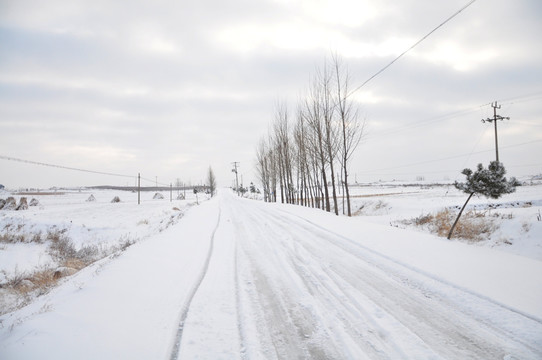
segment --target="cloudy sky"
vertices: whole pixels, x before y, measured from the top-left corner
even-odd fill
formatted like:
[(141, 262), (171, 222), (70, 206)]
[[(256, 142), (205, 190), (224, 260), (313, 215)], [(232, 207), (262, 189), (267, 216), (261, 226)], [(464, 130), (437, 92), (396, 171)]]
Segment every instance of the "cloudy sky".
[[(318, 67), (335, 51), (349, 68), (352, 89), (370, 77), (468, 2), (468, 0), (329, 0), (296, 1), (278, 0), (158, 0), (154, 1), (64, 0), (0, 0), (0, 157), (0, 182), (9, 187), (115, 184), (134, 184), (134, 178), (92, 174), (10, 161), (6, 157), (132, 176), (140, 172), (144, 178), (168, 184), (176, 179), (195, 184), (205, 178), (206, 169), (211, 165), (221, 185), (232, 184), (231, 163), (238, 160), (245, 184), (254, 180), (254, 154), (259, 138), (266, 134), (277, 100), (287, 103), (292, 113)], [(461, 179), (460, 170), (495, 159), (493, 126), (480, 120), (494, 115), (490, 103), (497, 100), (503, 107), (497, 112), (512, 119), (498, 123), (500, 159), (511, 175), (522, 176), (542, 173), (542, 2), (538, 0), (478, 0), (353, 95), (366, 122), (366, 135), (351, 163), (351, 172), (358, 181), (402, 179)]]

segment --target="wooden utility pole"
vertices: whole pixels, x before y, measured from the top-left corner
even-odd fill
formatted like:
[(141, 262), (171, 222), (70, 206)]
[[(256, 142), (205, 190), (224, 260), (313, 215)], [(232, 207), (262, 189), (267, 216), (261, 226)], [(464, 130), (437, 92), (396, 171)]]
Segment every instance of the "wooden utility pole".
[(138, 173), (138, 206), (140, 203), (140, 173)]
[(493, 122), (494, 124), (495, 139), (496, 155), (496, 161), (499, 162), (498, 144), (497, 127), (497, 120), (501, 120), (507, 119), (505, 120), (510, 120), (510, 118), (509, 117), (505, 117), (498, 115), (496, 110), (501, 108), (501, 106), (496, 104), (498, 103), (496, 101), (490, 105), (494, 108), (494, 117), (492, 118), (483, 119), (481, 120), (483, 123), (488, 122)]
[(236, 184), (237, 194), (239, 197), (239, 191), (238, 174), (238, 170), (237, 170), (239, 162), (234, 162), (231, 164), (235, 167), (231, 170), (236, 174)]

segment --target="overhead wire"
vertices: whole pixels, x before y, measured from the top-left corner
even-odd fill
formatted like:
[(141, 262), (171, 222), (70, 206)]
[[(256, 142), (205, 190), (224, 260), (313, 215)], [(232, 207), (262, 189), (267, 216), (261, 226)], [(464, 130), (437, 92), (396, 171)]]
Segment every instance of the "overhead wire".
[[(475, 154), (485, 153), (494, 151), (494, 149), (487, 149), (489, 150), (473, 151), (469, 152), (471, 153), (466, 153), (442, 158), (429, 160), (418, 162), (411, 163), (398, 166), (380, 168), (364, 171), (367, 173), (372, 173), (376, 171), (389, 170), (404, 168), (409, 167), (442, 161), (444, 160), (448, 160), (465, 157), (469, 157)], [(499, 147), (503, 149), (517, 147), (534, 143), (542, 142), (542, 138), (537, 140), (534, 140), (521, 143)]]
[(419, 40), (412, 45), (408, 48), (386, 65), (371, 76), (360, 85), (352, 90), (352, 91), (345, 95), (345, 99), (348, 98), (363, 87), (368, 83), (379, 75), (387, 69), (407, 53), (413, 49), (435, 32), (463, 11), (473, 4), (477, 0), (471, 0), (461, 8), (442, 22)]
[(122, 177), (134, 178), (136, 176), (130, 175), (122, 174), (107, 172), (91, 170), (66, 166), (54, 164), (45, 163), (36, 161), (29, 160), (17, 158), (0, 155), (0, 159), (19, 162), (49, 167), (59, 168), (63, 169), (83, 172), (104, 175)]
[[(24, 159), (0, 155), (0, 159), (36, 165), (63, 169), (88, 173), (103, 175), (121, 177), (136, 179), (138, 178), (138, 176), (123, 174), (108, 172), (85, 169), (55, 164), (51, 164), (47, 163)], [(172, 184), (166, 184), (159, 182), (155, 180), (148, 179), (144, 177), (140, 177), (140, 179), (158, 185), (165, 186), (169, 187)]]
[[(536, 91), (538, 92), (513, 97), (511, 98), (498, 100), (498, 102), (502, 103), (503, 104), (512, 104), (515, 102), (525, 102), (535, 100), (539, 98), (542, 98), (542, 91)], [(520, 101), (515, 101), (517, 100), (522, 100)], [(528, 99), (531, 98), (533, 99)]]
[[(424, 36), (379, 70), (354, 89), (345, 95), (345, 99), (350, 97), (362, 88), (372, 80), (382, 73), (406, 54), (417, 46), (439, 29), (473, 4), (477, 0), (471, 0), (450, 16), (443, 21)], [(459, 111), (429, 119), (408, 124), (403, 125), (395, 129), (384, 130), (375, 134), (368, 134), (365, 141), (374, 137), (383, 136), (419, 127), (425, 126), (449, 117), (453, 118), (458, 116), (467, 114), (475, 111), (484, 106), (491, 105), (487, 103), (475, 108), (471, 108)], [(507, 101), (508, 102), (515, 100), (522, 99), (521, 101), (531, 101), (535, 99), (524, 99), (534, 96), (538, 96), (542, 95), (542, 91), (530, 94), (503, 100), (501, 102)], [(339, 104), (335, 104), (334, 107), (338, 105)]]
[(383, 136), (392, 134), (412, 129), (429, 125), (438, 121), (446, 120), (455, 118), (460, 116), (469, 114), (478, 111), (482, 107), (490, 105), (490, 103), (486, 103), (478, 106), (456, 111), (446, 114), (419, 121), (417, 121), (383, 130), (382, 131), (367, 135), (367, 138)]
[[(367, 140), (376, 137), (384, 136), (420, 127), (424, 127), (439, 121), (452, 119), (482, 110), (484, 107), (488, 107), (488, 111), (490, 108), (491, 102), (455, 111), (445, 114), (418, 121), (412, 122), (372, 133), (368, 134), (364, 139)], [(542, 97), (542, 92), (536, 92), (538, 93), (529, 94), (515, 97), (503, 100), (499, 100), (497, 101), (503, 105), (512, 105), (517, 103), (535, 100)], [(523, 124), (534, 126), (541, 126), (538, 124), (524, 123)], [(480, 118), (490, 117), (485, 115)], [(537, 96), (534, 99), (533, 96)]]
[[(346, 94), (345, 99), (350, 97), (383, 72), (396, 62), (407, 53), (417, 46), (436, 31), (473, 4), (477, 0), (471, 0), (449, 17), (415, 43), (386, 65), (375, 73), (353, 90)], [(485, 106), (491, 105), (487, 103), (476, 107), (458, 111), (448, 114), (425, 120), (415, 122), (408, 124), (402, 125), (394, 129), (384, 130), (376, 135), (372, 134), (368, 138), (392, 134), (418, 127), (422, 127), (443, 119), (456, 117), (460, 115), (465, 115), (472, 112), (480, 110)], [(470, 153), (454, 156), (438, 159), (408, 164), (396, 167), (381, 168), (367, 171), (367, 173), (374, 173), (374, 171), (378, 171), (408, 167), (440, 161), (463, 157), (467, 156), (467, 160), (474, 154), (489, 152), (494, 150), (474, 151), (485, 133), (488, 129), (484, 129), (472, 149)], [(501, 100), (501, 103), (513, 104), (519, 102), (523, 102), (535, 100), (542, 96), (542, 92), (536, 92), (536, 93), (515, 97), (509, 99)], [(542, 140), (536, 140), (502, 147), (503, 148), (509, 148), (542, 141)]]

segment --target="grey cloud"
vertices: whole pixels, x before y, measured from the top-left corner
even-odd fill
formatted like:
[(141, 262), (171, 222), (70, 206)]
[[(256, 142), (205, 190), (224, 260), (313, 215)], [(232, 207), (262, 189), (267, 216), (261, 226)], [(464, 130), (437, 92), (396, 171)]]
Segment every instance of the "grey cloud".
[[(312, 11), (313, 2), (259, 1), (137, 1), (128, 3), (104, 1), (64, 2), (11, 1), (3, 3), (0, 12), (0, 124), (8, 140), (20, 134), (29, 140), (24, 150), (13, 139), (0, 143), (0, 154), (31, 158), (39, 154), (40, 160), (54, 163), (76, 161), (80, 165), (112, 167), (121, 172), (147, 171), (165, 179), (185, 176), (194, 180), (203, 177), (208, 166), (213, 164), (220, 183), (229, 184), (231, 161), (240, 161), (247, 178), (255, 179), (251, 171), (254, 149), (273, 116), (273, 105), (278, 100), (286, 101), (293, 115), (298, 98), (307, 90), (311, 74), (334, 51), (345, 51), (344, 59), (352, 75), (352, 88), (360, 84), (413, 43), (398, 45), (380, 53), (374, 52), (390, 39), (417, 40), (465, 3), (459, 0), (443, 3), (414, 0), (377, 2), (378, 12), (355, 24), (315, 15)], [(542, 32), (540, 4), (536, 1), (499, 2), (477, 2), (364, 87), (359, 93), (369, 92), (383, 101), (361, 103), (362, 113), (367, 116), (369, 135), (352, 165), (357, 173), (376, 168), (401, 166), (414, 158), (447, 157), (473, 148), (482, 130), (479, 119), (485, 110), (403, 131), (402, 126), (452, 113), (495, 100), (542, 91), (542, 56), (537, 37)], [(273, 29), (286, 24), (291, 29), (301, 28), (320, 41), (285, 46)], [(504, 108), (513, 117), (529, 122), (542, 110), (539, 103), (531, 101)], [(510, 125), (519, 127), (502, 143), (523, 142), (540, 135), (538, 128), (510, 121)], [(224, 31), (245, 28), (255, 30), (252, 46), (243, 48), (237, 39), (223, 39)], [(440, 164), (443, 170), (460, 171), (461, 161)], [(74, 149), (79, 146), (79, 157), (57, 154), (63, 149)], [(431, 172), (434, 166), (412, 170), (399, 168), (394, 172)], [(336, 34), (341, 43), (329, 43), (323, 38), (330, 33)], [(99, 163), (92, 154), (93, 148), (97, 154), (112, 152)], [(452, 59), (469, 64), (460, 72)], [(49, 182), (64, 181), (64, 173), (56, 178), (51, 174)], [(377, 136), (381, 128), (397, 131)], [(490, 147), (491, 143), (484, 138), (478, 145)], [(484, 52), (498, 54), (483, 59)], [(442, 56), (446, 50), (452, 57)], [(471, 57), (480, 53), (480, 59)]]

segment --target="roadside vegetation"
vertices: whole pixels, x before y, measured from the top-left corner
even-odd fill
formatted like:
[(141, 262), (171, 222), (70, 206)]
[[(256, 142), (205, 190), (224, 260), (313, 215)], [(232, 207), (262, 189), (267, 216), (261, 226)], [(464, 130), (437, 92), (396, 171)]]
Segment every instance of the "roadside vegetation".
[(83, 193), (40, 194), (40, 201), (32, 198), (27, 209), (18, 208), (17, 203), (26, 203), (26, 198), (7, 197), (9, 200), (1, 202), (4, 206), (0, 211), (0, 315), (13, 311), (30, 303), (37, 297), (47, 293), (67, 278), (98, 262), (103, 263), (120, 255), (129, 247), (138, 241), (164, 231), (179, 221), (184, 216), (185, 210), (195, 204), (192, 200), (174, 205), (164, 201), (164, 196), (159, 197), (154, 194), (151, 207), (137, 207), (134, 194), (123, 193), (123, 198), (132, 196), (131, 202), (119, 207), (119, 203), (113, 204), (109, 201), (114, 193), (105, 191), (90, 195)]
[[(292, 116), (285, 104), (277, 103), (273, 120), (268, 135), (260, 140), (256, 153), (257, 162), (256, 167), (263, 189), (264, 201), (269, 202), (279, 202), (318, 208), (338, 214), (352, 215), (349, 185), (349, 161), (361, 140), (364, 129), (364, 122), (354, 101), (349, 95), (349, 76), (348, 72), (337, 57), (333, 57), (331, 64), (326, 62), (314, 75), (306, 93), (300, 100)], [(339, 206), (340, 191), (342, 195), (342, 206)]]
[[(470, 241), (476, 241), (487, 240), (498, 227), (493, 216), (489, 216), (486, 211), (469, 210), (463, 214), (461, 221), (456, 226), (454, 234), (458, 238)], [(456, 213), (448, 208), (446, 208), (433, 214), (431, 213), (414, 218), (400, 221), (401, 224), (412, 226), (412, 225), (442, 237), (447, 237), (451, 229), (453, 222), (456, 217)]]
[(68, 229), (52, 226), (45, 232), (24, 232), (24, 228), (21, 224), (14, 226), (7, 224), (0, 235), (0, 244), (36, 244), (46, 246), (46, 253), (53, 261), (26, 271), (16, 271), (3, 277), (6, 279), (0, 284), (0, 315), (9, 312), (26, 305), (34, 298), (46, 293), (56, 285), (63, 278), (74, 274), (91, 264), (110, 255), (119, 255), (136, 241), (126, 237), (119, 239), (118, 244), (112, 246), (98, 245), (85, 245), (77, 249), (71, 238), (67, 235)]
[[(538, 215), (540, 210), (531, 213), (526, 220), (524, 215), (519, 220), (516, 214), (521, 214), (533, 207), (533, 203), (529, 201), (518, 201), (499, 204), (486, 204), (473, 206), (463, 213), (454, 230), (454, 238), (471, 243), (475, 243), (494, 239), (495, 244), (499, 243), (510, 245), (524, 237), (528, 237), (534, 224), (538, 228), (542, 219)], [(437, 211), (422, 214), (416, 217), (390, 222), (393, 227), (414, 227), (441, 237), (448, 237), (457, 214), (458, 207), (447, 207)], [(514, 237), (498, 235), (505, 229), (506, 234), (517, 233)]]

